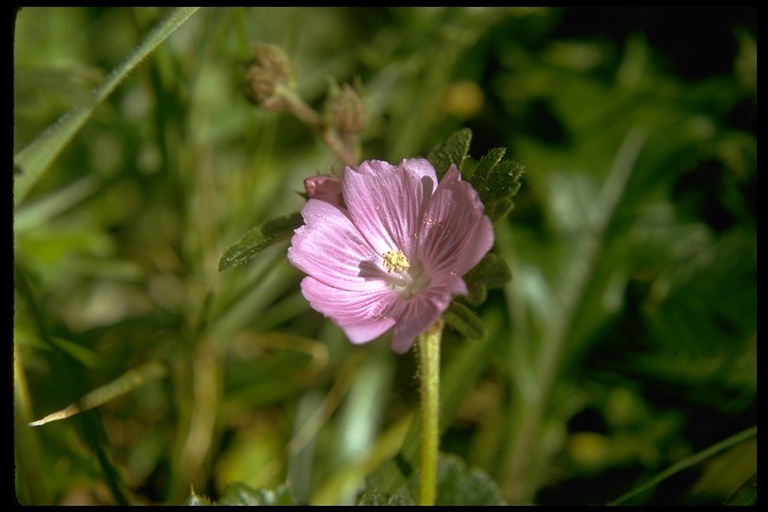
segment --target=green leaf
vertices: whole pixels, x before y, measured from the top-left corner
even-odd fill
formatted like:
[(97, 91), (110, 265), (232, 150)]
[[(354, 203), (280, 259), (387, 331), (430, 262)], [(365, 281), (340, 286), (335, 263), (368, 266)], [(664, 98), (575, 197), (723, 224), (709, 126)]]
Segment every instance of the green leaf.
[(183, 504), (183, 505), (188, 506), (211, 506), (212, 504), (208, 497), (198, 495), (192, 490), (190, 494)]
[(146, 383), (165, 376), (167, 369), (163, 363), (156, 361), (151, 361), (138, 368), (130, 370), (113, 381), (90, 392), (75, 402), (63, 409), (50, 414), (42, 419), (29, 423), (30, 426), (40, 426), (55, 421), (68, 418), (81, 412), (100, 406), (129, 392)]
[(220, 505), (261, 506), (290, 506), (295, 504), (289, 489), (284, 484), (274, 489), (253, 489), (242, 483), (234, 483), (228, 485), (218, 503)]
[(383, 493), (377, 490), (370, 490), (364, 492), (360, 497), (358, 501), (358, 505), (363, 506), (383, 506), (387, 505), (387, 496)]
[(303, 221), (300, 213), (292, 213), (266, 222), (247, 231), (236, 244), (226, 250), (219, 262), (219, 272), (232, 267), (241, 265), (246, 263), (267, 247), (292, 235), (293, 231), (302, 225)]
[(754, 474), (743, 484), (725, 501), (724, 505), (729, 506), (751, 506), (755, 504), (757, 500), (757, 478), (756, 474)]
[(651, 332), (663, 346), (686, 350), (693, 354), (711, 355), (716, 353), (737, 354), (755, 334), (757, 319), (756, 299), (757, 295), (757, 243), (754, 233), (743, 230), (734, 230), (719, 237), (714, 244), (703, 245), (697, 253), (687, 258), (682, 258), (660, 277), (655, 287), (663, 291), (649, 297), (643, 311)]
[(487, 294), (487, 288), (498, 288), (502, 286), (511, 279), (511, 272), (508, 266), (500, 257), (493, 253), (488, 253), (479, 263), (464, 276), (470, 295), (460, 298), (473, 306), (477, 306), (485, 302)]
[(200, 8), (179, 8), (153, 30), (137, 48), (117, 67), (111, 72), (85, 103), (75, 107), (53, 124), (14, 157), (14, 208), (26, 197), (31, 188), (49, 167), (54, 160), (87, 121), (95, 110), (140, 63), (193, 14)]
[(478, 340), (485, 339), (487, 335), (487, 331), (483, 322), (475, 311), (455, 300), (451, 302), (448, 310), (442, 315), (446, 323), (456, 330), (465, 338), (469, 340)]
[[(441, 454), (438, 461), (437, 487), (435, 505), (442, 506), (456, 506), (467, 505), (482, 506), (505, 505), (501, 491), (494, 481), (484, 472), (475, 468), (470, 469), (461, 458), (450, 454)], [(369, 490), (364, 493), (358, 503), (360, 505), (414, 505), (418, 504), (419, 484), (419, 472), (415, 471), (409, 478), (404, 485), (396, 491), (384, 502), (385, 495), (376, 490)]]
[(512, 160), (503, 159), (506, 150), (502, 148), (494, 148), (489, 151), (478, 163), (473, 172), (466, 177), (477, 191), (485, 207), (485, 212), (494, 222), (508, 214), (514, 204), (512, 200), (519, 190), (521, 184), (520, 179), (524, 171), (523, 166)]
[(463, 163), (467, 156), (472, 136), (471, 130), (467, 128), (463, 128), (451, 134), (445, 142), (439, 145), (432, 150), (426, 158), (432, 164), (436, 171), (439, 179), (445, 174), (452, 164), (456, 164), (460, 171)]

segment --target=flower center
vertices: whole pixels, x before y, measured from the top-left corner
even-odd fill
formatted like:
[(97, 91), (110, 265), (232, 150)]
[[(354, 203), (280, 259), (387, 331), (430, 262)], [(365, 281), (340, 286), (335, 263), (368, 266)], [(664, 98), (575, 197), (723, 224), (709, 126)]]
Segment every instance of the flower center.
[(410, 268), (410, 262), (402, 251), (398, 250), (393, 251), (388, 251), (382, 255), (383, 260), (383, 264), (386, 268), (388, 272), (401, 272)]

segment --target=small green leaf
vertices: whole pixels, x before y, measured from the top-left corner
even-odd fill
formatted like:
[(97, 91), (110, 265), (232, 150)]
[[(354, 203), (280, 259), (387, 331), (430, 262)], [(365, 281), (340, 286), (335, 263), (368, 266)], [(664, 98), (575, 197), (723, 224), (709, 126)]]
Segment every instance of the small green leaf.
[(294, 230), (301, 226), (303, 221), (300, 213), (292, 213), (266, 222), (247, 231), (240, 240), (226, 251), (219, 261), (219, 271), (244, 264), (251, 260), (254, 256), (269, 246), (290, 236)]
[(478, 264), (464, 276), (469, 292), (468, 296), (461, 298), (471, 305), (477, 306), (485, 302), (487, 294), (487, 288), (497, 288), (502, 286), (511, 279), (511, 273), (506, 263), (494, 253), (488, 253)]
[(460, 171), (467, 155), (472, 136), (471, 130), (467, 128), (463, 128), (451, 134), (445, 142), (439, 145), (432, 150), (426, 158), (432, 164), (435, 169), (439, 180), (445, 174), (452, 164), (456, 164)]
[(487, 335), (486, 329), (482, 321), (475, 311), (455, 300), (451, 302), (448, 309), (443, 316), (444, 321), (461, 334), (465, 338), (469, 340), (478, 340), (485, 339)]
[(512, 200), (519, 190), (521, 184), (520, 179), (524, 171), (523, 166), (509, 159), (503, 159), (506, 150), (502, 148), (493, 148), (478, 163), (473, 173), (466, 177), (477, 191), (485, 207), (485, 212), (494, 222), (508, 214), (514, 204)]
[(358, 501), (358, 505), (363, 506), (383, 506), (387, 505), (387, 496), (383, 493), (377, 490), (370, 490), (363, 493), (360, 497)]
[(756, 474), (754, 474), (743, 484), (725, 501), (724, 505), (729, 506), (751, 506), (755, 504), (757, 500), (757, 478)]
[(274, 489), (253, 489), (242, 483), (235, 483), (228, 485), (218, 503), (219, 505), (262, 506), (290, 506), (295, 504), (289, 489), (285, 485), (281, 485)]
[[(505, 505), (502, 493), (496, 483), (484, 472), (475, 468), (468, 468), (465, 462), (459, 457), (449, 454), (439, 454), (437, 484), (435, 505), (444, 506), (458, 506), (465, 505), (484, 506)], [(360, 498), (358, 505), (414, 505), (418, 504), (419, 482), (419, 474), (417, 470), (409, 478), (405, 484), (396, 491), (385, 501), (385, 495), (376, 490), (367, 490)]]
[(210, 500), (207, 497), (198, 495), (192, 490), (189, 496), (183, 504), (183, 505), (188, 506), (211, 506), (212, 504)]
[(40, 426), (55, 421), (68, 418), (82, 412), (99, 406), (109, 401), (124, 395), (142, 385), (146, 383), (165, 376), (167, 371), (166, 365), (158, 361), (151, 361), (138, 368), (130, 370), (113, 381), (90, 392), (77, 401), (71, 404), (65, 408), (50, 414), (39, 420), (29, 423), (30, 426)]

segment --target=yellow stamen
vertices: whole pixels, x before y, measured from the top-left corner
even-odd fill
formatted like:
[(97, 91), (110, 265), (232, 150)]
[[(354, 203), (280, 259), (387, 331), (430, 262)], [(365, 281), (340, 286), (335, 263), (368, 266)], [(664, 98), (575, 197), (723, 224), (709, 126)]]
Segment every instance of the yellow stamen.
[(401, 272), (410, 268), (410, 264), (407, 258), (403, 252), (399, 250), (389, 251), (383, 254), (383, 265), (387, 268), (388, 272)]

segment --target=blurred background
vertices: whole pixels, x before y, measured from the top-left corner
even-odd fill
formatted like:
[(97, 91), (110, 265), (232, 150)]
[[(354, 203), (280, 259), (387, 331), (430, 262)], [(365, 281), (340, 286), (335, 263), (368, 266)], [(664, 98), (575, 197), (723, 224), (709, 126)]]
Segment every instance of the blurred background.
[[(425, 155), (458, 128), (472, 129), (471, 157), (476, 160), (498, 146), (526, 169), (512, 214), (496, 224), (495, 252), (509, 265), (513, 277), (478, 309), (489, 333), (485, 340), (466, 341), (450, 331), (443, 337), (443, 450), (490, 476), (508, 504), (604, 504), (618, 499), (679, 463), (684, 469), (621, 502), (633, 504), (721, 504), (756, 472), (755, 435), (690, 464), (693, 456), (756, 425), (756, 9), (564, 8), (203, 8), (190, 17), (105, 99), (14, 211), (14, 405), (15, 493), (22, 504), (179, 504), (193, 492), (218, 501), (236, 481), (252, 489), (287, 490), (293, 503), (355, 504), (360, 493), (384, 482), (418, 407), (415, 356), (392, 354), (386, 338), (353, 347), (337, 327), (309, 308), (297, 287), (302, 275), (286, 261), (287, 240), (271, 246), (244, 266), (218, 272), (219, 257), (253, 225), (301, 209), (304, 177), (341, 170), (342, 164), (306, 127), (285, 113), (261, 111), (247, 101), (242, 84), (251, 41), (279, 45), (292, 58), (297, 89), (308, 104), (321, 108), (331, 84), (358, 84), (369, 118), (360, 140), (362, 159), (400, 160)], [(17, 12), (14, 36), (14, 153), (18, 153), (70, 109), (80, 104), (173, 10), (162, 8), (29, 8)], [(27, 425), (63, 409), (63, 420)], [(66, 413), (73, 402), (86, 412)]]

